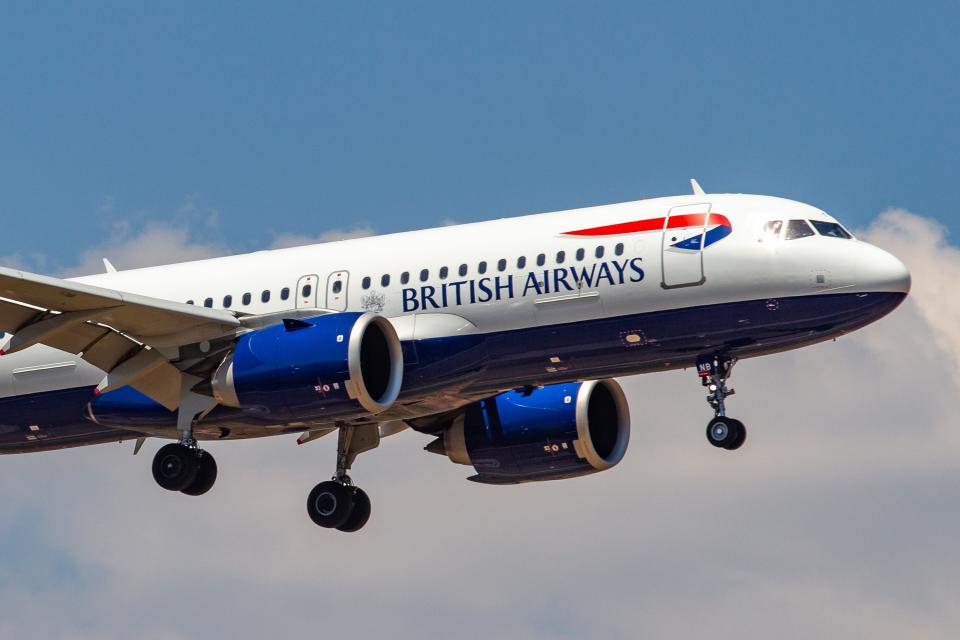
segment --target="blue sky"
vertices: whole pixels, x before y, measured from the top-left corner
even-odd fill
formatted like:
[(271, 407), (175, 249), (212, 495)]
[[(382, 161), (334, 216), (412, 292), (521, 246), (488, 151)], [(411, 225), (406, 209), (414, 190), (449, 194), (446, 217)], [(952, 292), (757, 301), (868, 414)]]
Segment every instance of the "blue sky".
[(693, 373), (675, 372), (622, 379), (633, 410), (631, 448), (616, 469), (575, 480), (502, 488), (465, 482), (470, 471), (421, 450), (430, 439), (407, 430), (358, 460), (352, 476), (372, 495), (374, 517), (357, 535), (332, 536), (309, 523), (303, 507), (308, 489), (331, 474), (336, 443), (328, 437), (298, 448), (292, 436), (210, 445), (221, 471), (212, 493), (194, 501), (156, 489), (148, 468), (158, 441), (133, 458), (130, 443), (0, 458), (0, 637), (81, 640), (301, 637), (580, 639), (585, 638), (916, 638), (953, 640), (960, 625), (960, 556), (957, 551), (960, 439), (955, 408), (960, 386), (960, 250), (952, 198), (960, 156), (959, 5), (955, 3), (554, 2), (256, 3), (2, 3), (0, 10), (0, 263), (56, 274), (98, 271), (106, 254), (121, 268), (296, 243), (687, 192), (692, 175), (709, 190), (779, 194), (819, 205), (903, 259), (914, 275), (911, 297), (889, 318), (836, 342), (738, 364), (729, 410), (751, 428), (747, 446), (732, 455), (719, 454), (702, 436), (709, 410)]
[(811, 201), (857, 227), (890, 205), (940, 218), (954, 230), (960, 222), (950, 209), (960, 147), (960, 90), (955, 39), (960, 9), (955, 2), (655, 3), (533, 2), (261, 3), (6, 3), (0, 11), (0, 213), (4, 226), (0, 255), (25, 254), (27, 266), (57, 272), (115, 231), (118, 221), (136, 228), (158, 220), (190, 227), (191, 238), (221, 243), (234, 251), (263, 248), (276, 233), (310, 234), (363, 224), (382, 232), (436, 225), (443, 219), (468, 221), (682, 192), (693, 175), (709, 190), (767, 193)]

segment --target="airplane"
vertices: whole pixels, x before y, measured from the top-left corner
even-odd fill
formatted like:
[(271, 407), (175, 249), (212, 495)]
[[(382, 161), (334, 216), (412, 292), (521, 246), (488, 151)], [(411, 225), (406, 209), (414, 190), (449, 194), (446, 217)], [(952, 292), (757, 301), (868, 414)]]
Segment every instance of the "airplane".
[(825, 211), (796, 201), (762, 195), (708, 194), (692, 179), (694, 193), (130, 270), (117, 270), (104, 258), (105, 273), (65, 280), (0, 266), (0, 453), (20, 453), (135, 440), (135, 454), (149, 437), (175, 440), (159, 448), (151, 464), (155, 481), (164, 489), (196, 497), (211, 490), (218, 466), (201, 442), (299, 433), (298, 445), (335, 433), (338, 441), (334, 476), (311, 489), (307, 501), (308, 516), (320, 527), (350, 532), (363, 528), (371, 514), (370, 499), (349, 477), (357, 455), (378, 447), (381, 439), (409, 429), (433, 438), (424, 448), (475, 470), (469, 480), (494, 485), (572, 478), (610, 469), (622, 460), (630, 439), (630, 405), (615, 377), (689, 368), (696, 371), (713, 413), (705, 432), (710, 445), (733, 452), (745, 443), (746, 426), (727, 414), (728, 380), (737, 361), (786, 351), (841, 337), (890, 313), (908, 296), (911, 276), (900, 259), (858, 238)]

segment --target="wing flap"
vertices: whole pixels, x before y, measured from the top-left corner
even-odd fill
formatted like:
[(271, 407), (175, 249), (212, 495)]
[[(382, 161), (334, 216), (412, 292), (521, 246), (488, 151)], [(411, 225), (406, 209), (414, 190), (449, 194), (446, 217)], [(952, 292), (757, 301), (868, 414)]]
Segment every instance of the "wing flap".
[[(234, 315), (228, 312), (104, 288), (0, 267), (0, 296), (14, 302), (56, 312), (90, 314), (87, 319), (104, 324), (138, 339), (156, 337), (175, 341), (178, 334), (187, 333), (184, 339), (192, 341), (222, 334), (239, 327), (240, 323)], [(0, 325), (12, 325), (19, 319), (21, 327), (31, 316), (24, 320), (25, 312), (18, 309), (1, 308)], [(2, 317), (11, 312), (13, 318)]]
[(43, 316), (44, 310), (33, 307), (23, 305), (13, 301), (0, 299), (0, 331), (8, 333), (15, 333), (18, 329), (36, 319)]
[(240, 321), (230, 312), (191, 305), (0, 267), (0, 330), (14, 334), (5, 350), (10, 353), (41, 344), (76, 354), (108, 374), (97, 388), (102, 392), (130, 385), (171, 410), (177, 409), (185, 392), (184, 381), (187, 377), (167, 356), (171, 348), (229, 335), (241, 328)]
[(115, 332), (109, 331), (85, 349), (82, 354), (83, 359), (105, 372), (110, 371), (120, 362), (141, 346), (124, 336)]
[(60, 332), (55, 336), (43, 341), (43, 344), (74, 354), (81, 354), (90, 346), (108, 333), (113, 333), (109, 328), (81, 322), (73, 325)]

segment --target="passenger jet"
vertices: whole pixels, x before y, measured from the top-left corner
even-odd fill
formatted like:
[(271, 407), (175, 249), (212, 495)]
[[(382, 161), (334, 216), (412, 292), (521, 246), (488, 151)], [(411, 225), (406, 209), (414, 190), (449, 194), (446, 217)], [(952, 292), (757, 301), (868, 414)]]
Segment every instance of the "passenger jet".
[(370, 517), (370, 499), (348, 476), (357, 455), (377, 447), (382, 439), (409, 428), (433, 437), (424, 449), (473, 468), (471, 480), (492, 485), (566, 479), (610, 469), (623, 459), (631, 432), (628, 401), (614, 377), (690, 368), (697, 373), (714, 414), (705, 431), (711, 445), (733, 451), (745, 444), (745, 425), (726, 414), (727, 381), (737, 360), (786, 351), (842, 336), (888, 315), (908, 294), (911, 276), (898, 258), (860, 239), (824, 211), (796, 201), (757, 195), (707, 194), (692, 180), (693, 194), (534, 215), (131, 270), (117, 270), (105, 259), (105, 273), (67, 280), (0, 267), (0, 453), (21, 453), (132, 439), (138, 452), (147, 437), (171, 439), (153, 457), (152, 474), (161, 488), (197, 497), (213, 487), (218, 465), (200, 443), (298, 433), (300, 445), (332, 433), (338, 441), (334, 476), (309, 492), (306, 512), (319, 527), (358, 531)]

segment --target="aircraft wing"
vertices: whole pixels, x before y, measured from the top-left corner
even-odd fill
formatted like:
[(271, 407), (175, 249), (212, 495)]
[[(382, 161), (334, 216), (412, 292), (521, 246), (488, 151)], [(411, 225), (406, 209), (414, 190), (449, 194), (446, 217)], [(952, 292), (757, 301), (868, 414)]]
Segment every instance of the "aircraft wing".
[(189, 305), (0, 267), (0, 330), (14, 334), (4, 353), (13, 353), (37, 344), (42, 344), (78, 355), (109, 374), (100, 386), (101, 392), (130, 385), (172, 410), (179, 406), (183, 374), (162, 351), (222, 336), (240, 328), (240, 321), (230, 312)]

